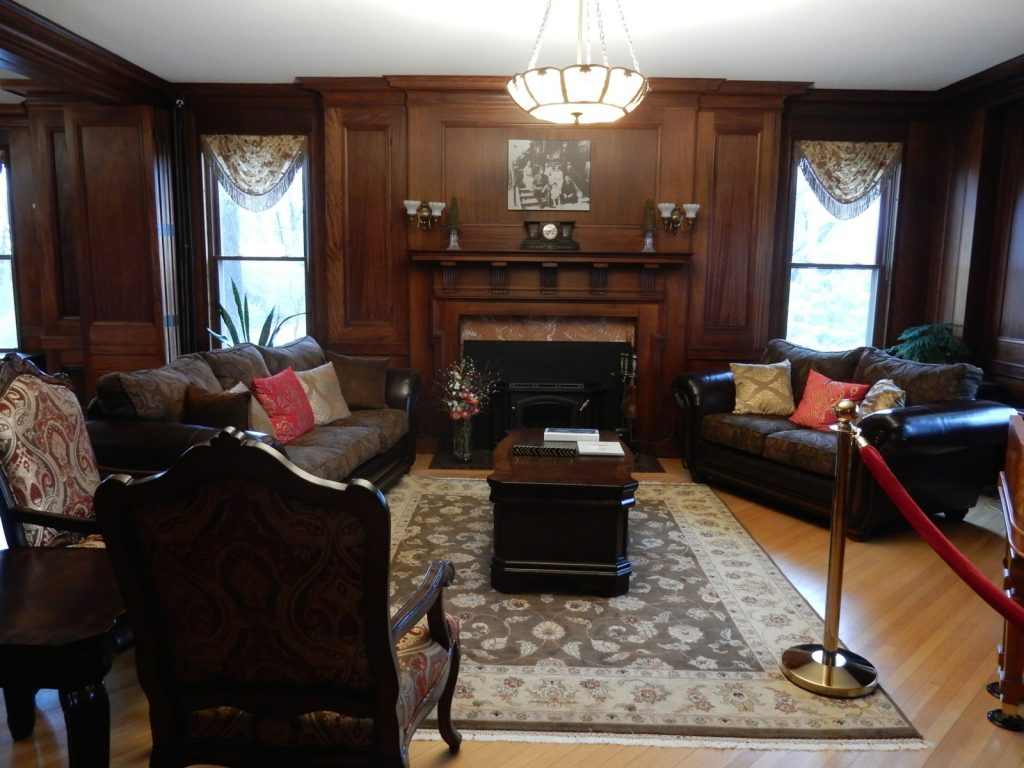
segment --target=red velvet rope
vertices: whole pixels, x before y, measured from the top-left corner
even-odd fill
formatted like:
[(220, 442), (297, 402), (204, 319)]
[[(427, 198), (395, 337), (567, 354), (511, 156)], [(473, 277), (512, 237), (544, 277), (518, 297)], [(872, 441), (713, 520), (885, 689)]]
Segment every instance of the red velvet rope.
[(872, 446), (861, 445), (860, 456), (864, 464), (871, 472), (883, 490), (894, 503), (905, 518), (919, 534), (968, 586), (1007, 620), (1024, 630), (1024, 607), (1006, 596), (1004, 592), (996, 586), (947, 539), (924, 513), (897, 479), (877, 450)]

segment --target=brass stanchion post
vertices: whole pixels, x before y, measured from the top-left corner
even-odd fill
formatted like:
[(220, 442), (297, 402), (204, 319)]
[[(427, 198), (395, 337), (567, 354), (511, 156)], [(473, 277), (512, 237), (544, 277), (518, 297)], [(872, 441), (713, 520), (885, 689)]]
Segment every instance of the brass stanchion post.
[(853, 445), (856, 436), (852, 421), (856, 412), (856, 404), (845, 398), (835, 408), (839, 422), (834, 428), (838, 433), (836, 460), (836, 476), (833, 496), (823, 644), (800, 644), (785, 650), (782, 659), (783, 672), (790, 681), (806, 690), (831, 697), (854, 698), (869, 694), (877, 685), (877, 671), (869, 661), (851, 651), (839, 648), (839, 631), (845, 540), (846, 517), (851, 496), (851, 464)]

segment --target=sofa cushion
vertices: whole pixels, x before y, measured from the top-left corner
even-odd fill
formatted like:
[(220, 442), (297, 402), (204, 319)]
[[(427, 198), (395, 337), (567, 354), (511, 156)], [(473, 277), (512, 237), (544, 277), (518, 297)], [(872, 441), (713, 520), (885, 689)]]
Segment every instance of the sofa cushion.
[(381, 439), (376, 429), (369, 427), (327, 425), (315, 429), (295, 439), (287, 445), (288, 458), (299, 467), (321, 478), (338, 481), (344, 480), (361, 464), (377, 455)]
[(263, 407), (273, 424), (277, 439), (284, 445), (313, 429), (315, 425), (313, 412), (306, 394), (293, 369), (287, 368), (267, 378), (254, 379), (251, 386), (253, 393)]
[(839, 421), (835, 413), (835, 406), (843, 399), (850, 399), (856, 404), (862, 400), (870, 387), (866, 384), (835, 381), (812, 369), (809, 373), (804, 394), (796, 410), (790, 418), (793, 423), (813, 429), (824, 429)]
[(797, 429), (777, 432), (765, 438), (763, 456), (767, 459), (792, 466), (822, 475), (834, 476), (837, 433), (831, 430)]
[(104, 417), (111, 419), (139, 419), (138, 414), (131, 399), (125, 390), (119, 372), (103, 374), (96, 381), (96, 400)]
[(872, 413), (877, 411), (905, 405), (906, 401), (906, 393), (890, 379), (880, 379), (872, 385), (857, 408), (857, 421)]
[(340, 387), (334, 366), (329, 362), (315, 368), (303, 371), (297, 371), (296, 374), (306, 394), (313, 412), (315, 425), (320, 426), (348, 417), (351, 413)]
[(754, 414), (787, 416), (795, 411), (789, 360), (784, 360), (774, 364), (751, 364), (731, 363), (730, 367), (735, 387), (735, 403), (733, 412), (737, 414)]
[(249, 408), (252, 395), (248, 390), (237, 392), (228, 391), (222, 392), (209, 392), (194, 385), (188, 385), (186, 392), (186, 399), (184, 417), (185, 423), (221, 428), (231, 426), (244, 430), (249, 429)]
[(296, 371), (311, 369), (323, 364), (325, 360), (324, 351), (316, 340), (310, 336), (305, 336), (280, 346), (270, 347), (257, 347), (264, 359), (270, 374), (276, 374), (288, 368), (292, 368)]
[(272, 375), (257, 345), (244, 343), (239, 345), (198, 353), (205, 360), (224, 389), (230, 388), (240, 381), (248, 387), (254, 378), (262, 378)]
[(337, 423), (338, 426), (351, 426), (371, 428), (378, 433), (379, 443), (378, 452), (382, 453), (387, 451), (408, 433), (409, 423), (407, 414), (401, 410), (389, 408), (381, 409), (364, 409), (353, 412), (350, 416)]
[(813, 368), (831, 380), (854, 381), (854, 373), (865, 347), (860, 347), (848, 350), (829, 352), (819, 351), (797, 345), (782, 339), (774, 339), (769, 341), (761, 358), (761, 363), (771, 363), (789, 359), (792, 366), (792, 384), (795, 401), (799, 402), (803, 396), (809, 371)]
[(974, 400), (984, 372), (980, 368), (966, 363), (944, 364), (920, 363), (895, 357), (875, 348), (866, 348), (854, 374), (855, 381), (871, 384), (883, 378), (891, 379), (906, 392), (906, 402), (908, 406), (956, 400)]
[(766, 436), (776, 432), (792, 430), (794, 425), (784, 416), (774, 416), (726, 413), (707, 414), (701, 421), (701, 437), (706, 440), (757, 455), (762, 455)]
[(128, 394), (139, 418), (151, 420), (183, 422), (186, 392), (189, 383), (211, 392), (221, 391), (222, 387), (206, 362), (197, 355), (190, 354), (182, 357), (160, 368), (130, 372), (124, 372), (119, 374), (124, 391)]
[(391, 363), (390, 358), (374, 358), (350, 356), (327, 352), (327, 359), (334, 365), (343, 395), (351, 409), (368, 408), (386, 408), (386, 391), (387, 371)]

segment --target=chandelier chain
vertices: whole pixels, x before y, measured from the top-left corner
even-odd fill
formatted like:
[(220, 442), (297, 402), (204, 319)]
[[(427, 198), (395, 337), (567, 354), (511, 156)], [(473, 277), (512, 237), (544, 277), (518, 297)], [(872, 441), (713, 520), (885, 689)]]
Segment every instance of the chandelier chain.
[(633, 62), (634, 70), (640, 74), (640, 68), (623, 10), (621, 0), (616, 0), (616, 4), (618, 8), (620, 18), (627, 43), (628, 49)]
[(526, 70), (534, 69), (539, 56), (542, 41), (548, 22), (553, 0), (547, 0), (546, 6), (536, 41), (528, 64)]
[(601, 0), (595, 0), (595, 3), (594, 3), (600, 40), (603, 63), (605, 67), (610, 67), (607, 49), (606, 41), (601, 12)]

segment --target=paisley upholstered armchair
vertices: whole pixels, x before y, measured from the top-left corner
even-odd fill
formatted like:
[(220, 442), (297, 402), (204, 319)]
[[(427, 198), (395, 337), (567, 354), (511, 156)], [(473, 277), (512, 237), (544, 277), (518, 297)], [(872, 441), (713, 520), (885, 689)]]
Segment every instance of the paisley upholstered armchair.
[(394, 615), (389, 612), (390, 513), (384, 497), (372, 484), (359, 479), (346, 485), (317, 478), (294, 466), (277, 451), (229, 427), (208, 443), (189, 449), (167, 472), (139, 481), (118, 474), (103, 481), (96, 495), (97, 512), (136, 633), (136, 660), (140, 684), (149, 700), (153, 743), (151, 766), (177, 766), (198, 763), (277, 766), (324, 765), (405, 766), (413, 732), (437, 704), (437, 727), (453, 753), (462, 741), (450, 718), (460, 655), (456, 620), (444, 613), (440, 596), (455, 574), (450, 562), (431, 562), (420, 587)]

